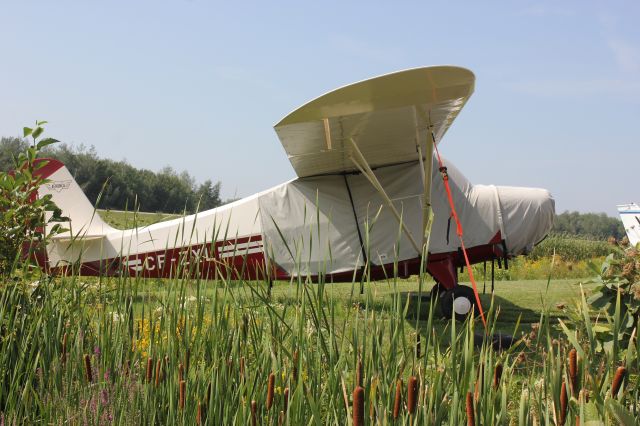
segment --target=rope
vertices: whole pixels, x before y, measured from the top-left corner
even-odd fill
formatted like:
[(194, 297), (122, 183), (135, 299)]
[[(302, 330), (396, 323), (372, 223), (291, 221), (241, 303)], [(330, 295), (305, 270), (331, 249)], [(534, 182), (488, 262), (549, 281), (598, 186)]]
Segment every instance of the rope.
[[(451, 211), (451, 215), (454, 219), (456, 224), (456, 232), (459, 238), (461, 245), (461, 247), (465, 262), (474, 293), (476, 301), (483, 324), (486, 330), (486, 322), (476, 283), (467, 253), (463, 239), (463, 229), (455, 208), (449, 183), (449, 179), (447, 169), (444, 165), (438, 150), (437, 145), (434, 143), (434, 148), (439, 165), (439, 170), (441, 174), (446, 191)], [(434, 142), (436, 137), (432, 135)]]

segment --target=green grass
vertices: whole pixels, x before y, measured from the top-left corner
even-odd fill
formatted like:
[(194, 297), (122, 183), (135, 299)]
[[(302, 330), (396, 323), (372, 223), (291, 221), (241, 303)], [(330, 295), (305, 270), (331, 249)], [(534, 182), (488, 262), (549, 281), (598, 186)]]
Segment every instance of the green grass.
[(145, 226), (159, 222), (176, 218), (182, 216), (177, 214), (160, 213), (119, 211), (113, 210), (99, 210), (97, 212), (103, 220), (112, 226), (118, 229), (127, 229), (139, 226)]
[[(494, 305), (501, 310), (497, 325), (500, 330), (507, 333), (512, 331), (517, 321), (521, 321), (526, 332), (530, 325), (539, 321), (541, 313), (545, 310), (553, 317), (560, 318), (565, 316), (566, 309), (580, 299), (580, 282), (587, 296), (595, 284), (586, 283), (588, 279), (579, 280), (571, 279), (553, 280), (547, 288), (547, 280), (496, 281), (495, 288)], [(367, 285), (367, 290), (371, 291), (373, 299), (372, 304), (373, 308), (381, 309), (392, 302), (393, 298), (399, 293), (404, 301), (409, 297), (412, 307), (417, 304), (418, 283), (417, 278), (399, 280), (395, 283), (383, 281), (373, 282)], [(169, 290), (170, 280), (147, 279), (140, 285), (140, 296), (135, 306), (136, 312), (141, 313), (144, 309), (148, 312), (160, 307)], [(198, 291), (201, 297), (212, 299), (214, 292), (229, 291), (238, 301), (252, 297), (243, 286), (231, 283), (223, 289), (214, 282), (203, 281), (199, 288), (191, 286), (184, 287), (186, 297), (194, 297)], [(326, 296), (331, 298), (338, 308), (336, 312), (340, 318), (344, 316), (344, 309), (352, 300), (352, 292), (358, 294), (360, 284), (344, 283), (335, 283), (325, 285)], [(275, 282), (272, 291), (272, 298), (280, 304), (294, 303), (296, 297), (296, 286), (288, 282)], [(484, 308), (488, 309), (492, 302), (490, 281), (486, 285), (486, 293), (483, 293), (483, 285), (480, 281), (478, 290)], [(423, 287), (425, 307), (432, 284), (429, 280)]]
[[(559, 424), (559, 417), (566, 413), (569, 424), (589, 424), (635, 424), (640, 418), (639, 339), (621, 339), (620, 326), (628, 320), (620, 308), (609, 318), (588, 309), (575, 278), (553, 279), (497, 281), (495, 296), (482, 295), (488, 328), (477, 318), (462, 323), (437, 318), (428, 298), (415, 297), (420, 287), (426, 296), (433, 282), (429, 277), (366, 282), (360, 295), (360, 283), (312, 284), (301, 278), (269, 285), (268, 281), (205, 281), (189, 275), (160, 280), (131, 277), (49, 277), (25, 270), (0, 284), (0, 416), (6, 424), (195, 424), (199, 415), (202, 424), (252, 424), (254, 403), (257, 425), (352, 425), (355, 390), (364, 392), (363, 424), (452, 425), (468, 424), (471, 411), (477, 425), (508, 425)], [(569, 379), (568, 354), (571, 349), (578, 351), (577, 389), (566, 390), (570, 402), (565, 408), (560, 401)], [(492, 339), (496, 332), (514, 333), (518, 343), (504, 350), (495, 350)], [(605, 351), (592, 332), (596, 323), (610, 326), (610, 347)], [(407, 381), (414, 378), (419, 382), (417, 403), (414, 413), (409, 411)], [(620, 391), (612, 394), (614, 372), (623, 364), (629, 371)], [(402, 380), (398, 418), (394, 419), (397, 380)], [(590, 401), (578, 397), (581, 389), (589, 393)], [(268, 390), (271, 374), (275, 383), (272, 393)], [(551, 264), (538, 267), (548, 275)], [(125, 215), (123, 225), (136, 222)], [(594, 286), (586, 283), (584, 289), (588, 293)]]

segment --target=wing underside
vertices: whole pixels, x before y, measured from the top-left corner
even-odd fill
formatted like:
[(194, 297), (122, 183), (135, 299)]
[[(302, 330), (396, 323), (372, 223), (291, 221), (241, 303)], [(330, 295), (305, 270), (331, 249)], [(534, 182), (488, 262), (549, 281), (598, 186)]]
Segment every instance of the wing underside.
[(436, 143), (441, 139), (472, 93), (474, 86), (474, 75), (469, 71), (460, 67), (440, 66), (413, 69), (386, 75), (350, 85), (328, 93), (302, 106), (276, 124), (275, 129), (297, 175), (301, 177), (348, 172), (357, 170), (351, 159), (351, 146), (350, 139), (354, 141), (371, 167), (401, 163), (418, 159), (418, 145), (425, 142), (430, 128), (434, 134)]

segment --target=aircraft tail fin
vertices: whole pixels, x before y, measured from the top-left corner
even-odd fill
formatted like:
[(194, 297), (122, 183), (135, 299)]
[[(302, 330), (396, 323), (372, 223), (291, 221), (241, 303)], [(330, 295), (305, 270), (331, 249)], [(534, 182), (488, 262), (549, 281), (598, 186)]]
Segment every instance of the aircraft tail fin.
[(40, 176), (49, 180), (38, 189), (38, 196), (50, 194), (54, 202), (62, 211), (62, 215), (69, 218), (70, 223), (64, 226), (71, 231), (57, 236), (56, 239), (72, 239), (76, 237), (91, 238), (100, 237), (115, 229), (104, 222), (67, 168), (62, 162), (54, 159), (39, 159), (40, 163), (46, 161), (46, 164), (37, 171)]
[(640, 243), (640, 206), (635, 203), (617, 205), (617, 207), (631, 246), (634, 247)]

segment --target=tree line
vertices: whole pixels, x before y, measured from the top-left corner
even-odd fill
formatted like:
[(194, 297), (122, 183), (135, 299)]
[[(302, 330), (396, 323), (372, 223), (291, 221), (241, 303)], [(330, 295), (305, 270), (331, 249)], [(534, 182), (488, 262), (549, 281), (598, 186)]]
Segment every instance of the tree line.
[[(65, 144), (57, 144), (45, 148), (44, 156), (57, 159), (65, 164), (91, 202), (99, 208), (105, 209), (128, 210), (138, 209), (142, 211), (171, 213), (203, 211), (222, 205), (220, 194), (221, 183), (207, 180), (199, 184), (185, 171), (179, 173), (167, 166), (157, 172), (145, 169), (139, 169), (125, 162), (99, 158), (94, 148), (82, 146), (76, 147)], [(19, 152), (23, 152), (29, 145), (25, 139), (3, 136), (0, 140), (0, 170), (9, 170), (13, 168), (13, 159)]]
[(604, 213), (581, 213), (574, 211), (572, 212), (566, 211), (556, 215), (552, 232), (558, 234), (565, 234), (581, 236), (604, 240), (610, 237), (615, 237), (618, 241), (626, 236), (624, 228), (620, 219), (608, 216)]

